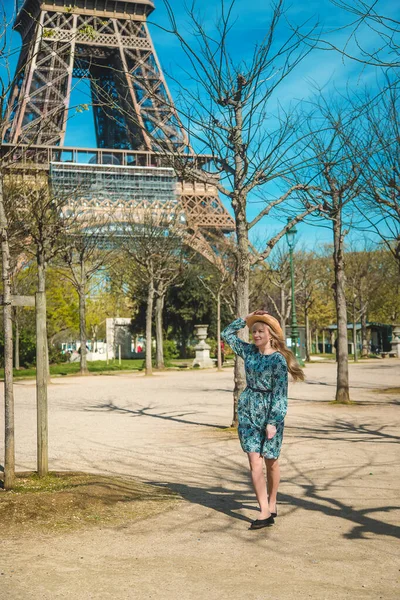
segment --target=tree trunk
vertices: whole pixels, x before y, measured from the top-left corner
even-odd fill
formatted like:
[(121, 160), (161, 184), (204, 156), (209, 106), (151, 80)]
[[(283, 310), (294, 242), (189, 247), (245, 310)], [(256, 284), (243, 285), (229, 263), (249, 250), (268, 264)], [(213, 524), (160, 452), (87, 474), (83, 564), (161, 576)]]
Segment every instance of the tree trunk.
[(148, 286), (147, 300), (146, 319), (146, 344), (145, 367), (145, 375), (152, 375), (152, 318), (153, 314), (154, 292), (154, 284), (153, 277), (151, 277)]
[(325, 329), (323, 329), (322, 332), (322, 349), (324, 355), (326, 352), (326, 348), (325, 333)]
[(2, 180), (0, 175), (0, 217), (1, 239), (2, 267), (3, 299), (3, 323), (4, 345), (4, 387), (5, 409), (5, 448), (4, 471), (4, 485), (5, 489), (12, 489), (15, 482), (15, 449), (14, 426), (14, 407), (13, 384), (13, 343), (12, 320), (11, 291), (10, 266), (10, 253), (8, 237), (8, 224), (4, 207)]
[[(250, 265), (249, 256), (248, 227), (243, 209), (236, 216), (237, 250), (236, 279), (236, 316), (245, 318), (249, 312), (249, 275)], [(246, 383), (243, 358), (236, 357), (234, 371), (234, 392), (233, 415), (232, 426), (236, 427), (238, 424), (237, 407), (240, 394), (244, 390)], [(248, 341), (248, 330), (238, 332), (239, 337), (245, 341)], [(245, 199), (240, 199), (240, 205), (245, 207)]]
[(310, 335), (309, 318), (308, 311), (306, 308), (305, 313), (305, 350), (306, 358), (305, 356), (306, 361), (310, 362), (310, 343), (309, 345), (310, 339)]
[(331, 353), (335, 354), (337, 360), (337, 351), (335, 347), (335, 332), (332, 330), (330, 333), (330, 337)]
[[(45, 385), (46, 389), (43, 393), (46, 398), (46, 429), (47, 427), (47, 387), (50, 382), (51, 384), (50, 375), (49, 351), (47, 333), (47, 313), (46, 290), (46, 267), (47, 267), (44, 253), (39, 248), (37, 255), (38, 277), (38, 291), (41, 295), (39, 301), (40, 316), (38, 313), (38, 304), (36, 307), (36, 319), (41, 318), (41, 323), (39, 323), (39, 334), (45, 336), (44, 342), (40, 341), (40, 346), (42, 346), (42, 353), (40, 357), (40, 362), (44, 365), (39, 367), (44, 369)], [(40, 372), (39, 377), (42, 381), (42, 375)], [(38, 323), (36, 323), (36, 328), (38, 328)], [(37, 351), (35, 355), (39, 355)], [(42, 383), (38, 386), (41, 387)]]
[(155, 316), (156, 338), (156, 369), (164, 369), (165, 367), (164, 361), (163, 344), (163, 325), (162, 321), (164, 302), (165, 294), (157, 295), (155, 305)]
[(317, 328), (316, 327), (315, 336), (315, 353), (318, 354), (319, 354), (319, 348), (318, 344), (319, 338), (319, 333)]
[(87, 349), (86, 347), (87, 343), (86, 320), (86, 287), (84, 282), (79, 287), (79, 312), (80, 334), (80, 375), (86, 375), (89, 373), (87, 365)]
[(19, 318), (18, 307), (14, 307), (14, 315), (15, 331), (15, 335), (14, 358), (14, 367), (16, 370), (20, 370), (20, 339), (19, 322)]
[(38, 274), (38, 291), (36, 294), (36, 378), (37, 400), (37, 470), (40, 477), (47, 475), (48, 471), (48, 404), (47, 391), (48, 369), (47, 335), (46, 312), (46, 297), (45, 292), (46, 288), (45, 263), (44, 255), (39, 251), (37, 256)]
[[(49, 349), (49, 341), (47, 337), (47, 321), (46, 322), (46, 334), (45, 355), (45, 368), (46, 372), (47, 384), (51, 384), (50, 370)], [(47, 315), (46, 318), (47, 319)]]
[(342, 403), (346, 403), (350, 402), (349, 389), (348, 359), (347, 315), (347, 309), (345, 293), (345, 275), (344, 268), (343, 237), (341, 219), (341, 213), (338, 211), (333, 222), (334, 244), (334, 250), (335, 290), (335, 301), (336, 307), (338, 340), (337, 347), (337, 373), (336, 402)]
[(79, 316), (80, 338), (80, 375), (86, 375), (89, 373), (87, 365), (87, 341), (86, 318), (86, 276), (85, 259), (80, 255), (80, 267), (78, 292), (79, 302)]
[(356, 307), (357, 306), (353, 305), (353, 350), (354, 362), (358, 362), (357, 347), (357, 326), (356, 311)]
[(96, 353), (98, 350), (98, 343), (97, 339), (98, 325), (94, 325), (92, 329), (91, 348), (92, 353)]
[(367, 325), (367, 310), (365, 305), (362, 305), (361, 320), (361, 325), (362, 347), (362, 356), (363, 358), (367, 358), (369, 353), (368, 332)]
[(221, 339), (221, 289), (218, 289), (217, 294), (217, 367), (218, 371), (222, 371), (222, 362)]
[(180, 337), (180, 341), (179, 354), (180, 358), (185, 359), (187, 358), (187, 336), (185, 331), (181, 331)]

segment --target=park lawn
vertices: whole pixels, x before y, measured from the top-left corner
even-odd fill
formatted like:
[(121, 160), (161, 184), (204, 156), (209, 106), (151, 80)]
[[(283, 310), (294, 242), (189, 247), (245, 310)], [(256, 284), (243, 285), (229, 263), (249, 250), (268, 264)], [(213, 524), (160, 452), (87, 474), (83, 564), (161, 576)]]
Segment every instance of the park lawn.
[[(111, 372), (129, 370), (140, 370), (144, 368), (144, 361), (141, 359), (136, 359), (128, 360), (121, 360), (121, 365), (119, 365), (118, 361), (111, 361), (107, 366), (106, 361), (98, 361), (88, 362), (88, 369), (90, 373), (94, 373)], [(79, 373), (80, 367), (79, 362), (75, 363), (62, 363), (50, 365), (50, 374), (53, 376), (73, 375)], [(14, 369), (14, 378), (27, 378), (36, 376), (36, 367), (19, 369), (18, 371)], [(4, 378), (4, 369), (0, 369), (0, 378)]]
[[(88, 361), (88, 369), (90, 373), (106, 373), (122, 371), (137, 371), (144, 370), (144, 359), (123, 359), (120, 366), (118, 360), (111, 360), (107, 366), (106, 361)], [(80, 366), (79, 362), (67, 363), (50, 364), (50, 372), (51, 376), (62, 376), (79, 374)], [(173, 359), (166, 362), (166, 368), (180, 368), (184, 367), (190, 369), (193, 359)], [(36, 370), (34, 366), (31, 368), (22, 368), (19, 370), (14, 370), (14, 378), (18, 379), (27, 378), (34, 378), (36, 375)], [(0, 380), (4, 378), (4, 369), (0, 368)]]

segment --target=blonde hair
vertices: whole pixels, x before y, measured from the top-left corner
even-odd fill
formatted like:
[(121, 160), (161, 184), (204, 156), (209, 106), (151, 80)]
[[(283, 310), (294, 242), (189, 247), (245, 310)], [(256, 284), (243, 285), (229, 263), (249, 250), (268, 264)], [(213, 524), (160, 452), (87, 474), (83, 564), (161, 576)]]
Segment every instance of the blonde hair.
[(299, 365), (294, 355), (288, 347), (287, 347), (283, 338), (276, 333), (273, 328), (262, 321), (260, 321), (253, 324), (253, 325), (260, 324), (267, 328), (269, 332), (271, 339), (271, 347), (275, 350), (282, 354), (287, 362), (288, 370), (294, 381), (305, 381), (305, 376), (303, 371)]

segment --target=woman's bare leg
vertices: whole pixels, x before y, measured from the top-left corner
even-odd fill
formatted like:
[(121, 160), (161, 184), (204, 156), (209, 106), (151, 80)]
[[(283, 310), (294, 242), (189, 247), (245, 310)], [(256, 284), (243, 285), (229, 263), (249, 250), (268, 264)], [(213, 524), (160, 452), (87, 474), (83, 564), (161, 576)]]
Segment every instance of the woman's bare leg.
[(268, 499), (266, 482), (263, 469), (263, 457), (255, 452), (249, 452), (248, 456), (251, 473), (251, 477), (257, 500), (260, 507), (260, 512), (259, 519), (265, 519), (270, 516), (270, 512), (268, 504)]
[(278, 459), (266, 459), (265, 460), (267, 471), (268, 500), (269, 504), (269, 510), (272, 512), (276, 512), (277, 494), (280, 481), (280, 469)]

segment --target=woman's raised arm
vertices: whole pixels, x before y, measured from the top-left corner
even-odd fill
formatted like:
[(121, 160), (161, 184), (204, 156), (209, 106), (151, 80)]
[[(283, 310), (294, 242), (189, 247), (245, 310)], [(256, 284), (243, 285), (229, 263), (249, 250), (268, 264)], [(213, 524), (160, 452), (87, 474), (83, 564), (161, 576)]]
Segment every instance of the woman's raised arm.
[(226, 327), (221, 334), (222, 339), (231, 347), (235, 354), (239, 356), (244, 359), (247, 351), (251, 344), (247, 343), (241, 339), (237, 335), (237, 331), (242, 329), (246, 326), (246, 322), (243, 318), (238, 318)]

